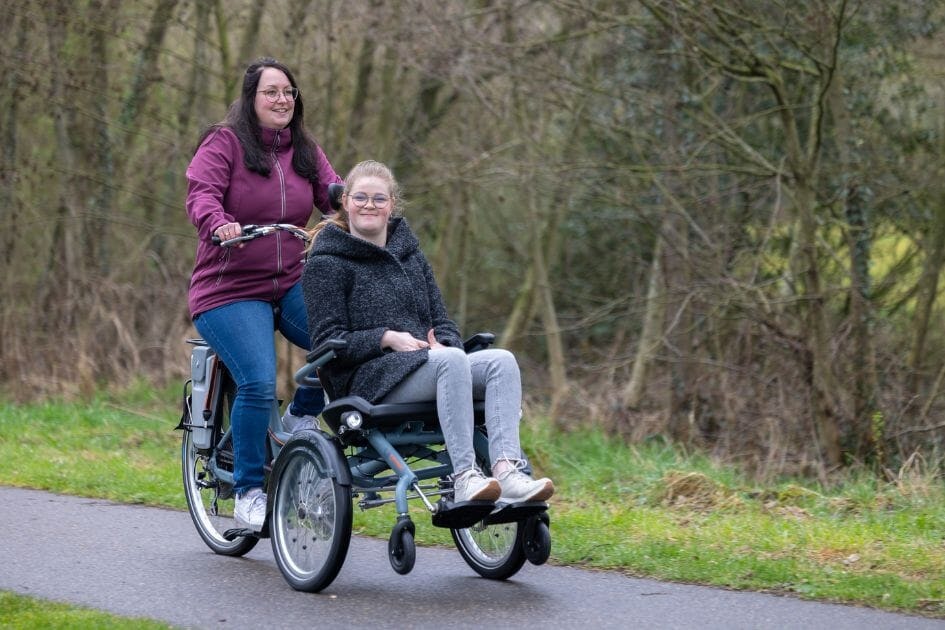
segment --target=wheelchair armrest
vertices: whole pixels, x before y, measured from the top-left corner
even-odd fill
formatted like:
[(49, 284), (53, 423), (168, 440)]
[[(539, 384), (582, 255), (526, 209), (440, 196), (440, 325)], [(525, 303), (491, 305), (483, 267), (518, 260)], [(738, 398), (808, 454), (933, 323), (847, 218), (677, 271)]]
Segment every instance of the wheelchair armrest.
[(306, 363), (317, 363), (316, 367), (323, 365), (337, 356), (337, 351), (344, 349), (347, 345), (346, 340), (336, 339), (328, 339), (320, 344), (306, 355)]
[(463, 346), (466, 353), (470, 353), (485, 349), (492, 345), (495, 341), (495, 334), (491, 333), (478, 333), (465, 340)]
[(316, 375), (316, 370), (336, 357), (338, 351), (346, 347), (347, 342), (339, 339), (329, 339), (322, 343), (306, 355), (306, 364), (299, 369), (294, 375), (294, 379), (297, 384), (303, 386), (315, 387), (320, 386), (320, 382)]

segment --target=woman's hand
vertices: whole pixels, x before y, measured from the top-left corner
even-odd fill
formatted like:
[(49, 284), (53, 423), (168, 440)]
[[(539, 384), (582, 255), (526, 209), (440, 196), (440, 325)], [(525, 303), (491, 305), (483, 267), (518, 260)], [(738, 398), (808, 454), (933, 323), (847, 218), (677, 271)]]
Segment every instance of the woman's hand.
[(435, 336), (433, 329), (429, 329), (427, 337), (427, 341), (430, 349), (441, 349), (446, 347), (438, 341)]
[[(242, 234), (242, 226), (238, 223), (226, 223), (215, 230), (214, 235), (219, 238), (221, 243), (228, 240), (238, 237)], [(245, 247), (246, 242), (240, 242), (235, 245), (239, 248)]]
[(416, 338), (405, 332), (388, 330), (382, 335), (381, 344), (382, 349), (389, 349), (395, 351), (412, 351), (422, 349), (429, 347), (428, 342)]
[(230, 240), (239, 236), (242, 234), (242, 228), (239, 223), (231, 222), (220, 226), (214, 231), (214, 235), (218, 237), (222, 241)]

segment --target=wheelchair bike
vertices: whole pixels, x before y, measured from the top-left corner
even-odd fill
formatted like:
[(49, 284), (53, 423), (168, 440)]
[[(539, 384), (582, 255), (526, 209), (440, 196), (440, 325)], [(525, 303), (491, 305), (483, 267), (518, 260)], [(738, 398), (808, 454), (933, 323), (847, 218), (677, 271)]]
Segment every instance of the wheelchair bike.
[[(503, 580), (515, 575), (527, 561), (540, 566), (548, 559), (551, 547), (550, 523), (545, 502), (506, 504), (483, 501), (453, 502), (452, 467), (437, 417), (435, 402), (375, 404), (353, 395), (329, 401), (320, 416), (329, 430), (307, 429), (291, 434), (282, 422), (278, 401), (273, 401), (269, 422), (266, 488), (268, 499), (266, 522), (260, 532), (236, 528), (233, 512), (233, 454), (229, 420), (236, 387), (226, 367), (202, 339), (192, 342), (192, 378), (185, 387), (182, 419), (182, 473), (188, 509), (199, 535), (215, 553), (239, 557), (252, 549), (261, 538), (269, 538), (277, 564), (286, 581), (296, 590), (316, 593), (331, 584), (343, 566), (351, 538), (354, 502), (362, 511), (394, 503), (397, 515), (388, 542), (388, 560), (396, 573), (408, 574), (416, 561), (415, 526), (408, 511), (408, 501), (421, 500), (434, 526), (448, 528), (457, 549), (468, 565), (483, 578)], [(294, 374), (297, 385), (318, 385), (317, 370), (344, 348), (344, 340), (328, 340), (306, 356), (306, 364)], [(477, 465), (489, 474), (490, 464), (482, 401), (475, 404), (474, 446)], [(470, 353), (487, 347), (495, 340), (492, 334), (479, 334), (466, 341), (465, 350)]]

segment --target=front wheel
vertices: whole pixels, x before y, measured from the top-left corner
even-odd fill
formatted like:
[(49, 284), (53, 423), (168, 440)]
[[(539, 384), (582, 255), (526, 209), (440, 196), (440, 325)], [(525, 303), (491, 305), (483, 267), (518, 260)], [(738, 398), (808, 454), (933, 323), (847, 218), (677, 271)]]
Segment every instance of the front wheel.
[(391, 565), (395, 572), (402, 575), (408, 574), (414, 568), (416, 557), (416, 547), (414, 537), (415, 527), (410, 519), (401, 519), (393, 529), (388, 544), (388, 554)]
[(224, 387), (219, 420), (213, 434), (213, 443), (219, 445), (210, 451), (198, 450), (194, 445), (191, 431), (184, 429), (181, 454), (183, 483), (188, 510), (200, 537), (215, 553), (230, 556), (241, 556), (252, 550), (259, 540), (254, 536), (239, 536), (231, 540), (224, 535), (226, 531), (236, 527), (233, 512), (235, 501), (232, 484), (218, 478), (213, 470), (225, 468), (231, 472), (233, 459), (231, 439), (227, 439), (224, 444), (219, 444), (220, 436), (224, 435), (229, 426), (229, 413), (235, 393), (234, 387)]
[(317, 592), (328, 586), (335, 578), (343, 565), (350, 541), (352, 524), (352, 508), (350, 487), (339, 484), (333, 473), (332, 464), (312, 442), (303, 439), (289, 442), (283, 449), (274, 472), (275, 488), (270, 497), (272, 504), (270, 527), (272, 548), (278, 565), (285, 579), (294, 589), (307, 592)]
[(547, 514), (543, 514), (529, 518), (525, 523), (523, 545), (525, 555), (529, 562), (536, 565), (540, 565), (545, 563), (550, 555), (551, 545), (551, 539)]

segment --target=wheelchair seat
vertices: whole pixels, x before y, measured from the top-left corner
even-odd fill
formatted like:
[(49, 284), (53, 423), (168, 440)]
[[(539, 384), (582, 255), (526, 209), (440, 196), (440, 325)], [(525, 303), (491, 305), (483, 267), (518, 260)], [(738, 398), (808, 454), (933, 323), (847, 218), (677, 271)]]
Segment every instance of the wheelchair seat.
[[(409, 423), (422, 424), (423, 429), (432, 430), (439, 428), (439, 421), (435, 401), (372, 404), (362, 397), (356, 396), (346, 396), (331, 401), (322, 411), (322, 417), (332, 432), (340, 438), (343, 443), (349, 444), (353, 438), (349, 436), (353, 430), (380, 429), (385, 431), (394, 430)], [(474, 416), (476, 425), (484, 425), (484, 401), (474, 401)]]
[[(322, 417), (329, 428), (346, 445), (355, 443), (352, 431), (369, 429), (394, 430), (408, 423), (422, 424), (424, 429), (434, 430), (439, 428), (439, 424), (435, 400), (429, 401), (373, 404), (359, 396), (336, 397), (327, 387), (327, 382), (319, 380), (331, 400), (322, 411)], [(321, 344), (307, 355), (307, 361), (315, 370), (334, 358), (337, 352), (346, 346), (345, 341), (332, 339)], [(495, 335), (491, 333), (479, 333), (463, 341), (466, 354), (487, 348), (494, 342)], [(474, 401), (474, 423), (478, 426), (484, 425), (484, 401)]]

